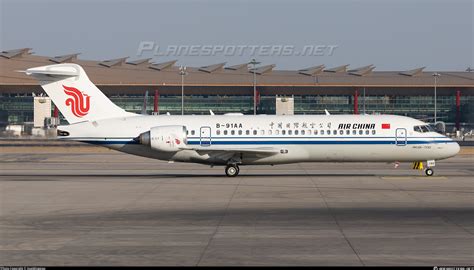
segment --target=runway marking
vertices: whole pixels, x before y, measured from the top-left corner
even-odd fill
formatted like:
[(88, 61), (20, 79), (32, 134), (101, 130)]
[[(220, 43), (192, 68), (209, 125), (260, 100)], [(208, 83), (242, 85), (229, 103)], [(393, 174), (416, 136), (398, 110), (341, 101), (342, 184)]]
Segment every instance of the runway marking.
[(442, 176), (437, 176), (425, 177), (421, 176), (423, 177), (416, 177), (416, 179), (434, 180), (446, 180), (449, 178)]
[(447, 177), (441, 176), (433, 176), (429, 177), (425, 176), (382, 176), (381, 179), (386, 180), (447, 180)]

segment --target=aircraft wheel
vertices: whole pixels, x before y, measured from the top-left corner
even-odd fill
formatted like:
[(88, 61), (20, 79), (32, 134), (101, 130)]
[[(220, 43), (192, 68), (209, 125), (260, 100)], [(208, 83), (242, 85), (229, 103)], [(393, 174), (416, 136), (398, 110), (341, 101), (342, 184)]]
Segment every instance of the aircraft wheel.
[(234, 164), (230, 165), (227, 165), (225, 169), (225, 172), (228, 177), (234, 177), (238, 175), (240, 170), (238, 166)]
[(427, 168), (425, 171), (426, 176), (431, 176), (435, 173), (434, 172), (431, 168)]

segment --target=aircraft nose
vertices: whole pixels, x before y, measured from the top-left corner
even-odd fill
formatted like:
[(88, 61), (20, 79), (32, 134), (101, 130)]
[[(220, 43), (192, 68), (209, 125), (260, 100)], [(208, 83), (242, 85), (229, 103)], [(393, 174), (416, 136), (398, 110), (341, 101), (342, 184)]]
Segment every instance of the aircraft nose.
[(454, 143), (451, 143), (450, 149), (452, 153), (452, 156), (454, 156), (460, 152), (460, 145), (456, 142), (452, 142)]
[(444, 159), (449, 158), (455, 156), (459, 153), (460, 149), (460, 145), (455, 141), (451, 139), (446, 137), (447, 141), (445, 144), (444, 142), (444, 146), (440, 148), (440, 151), (438, 152), (440, 156), (440, 159)]
[(446, 148), (445, 148), (444, 152), (446, 156), (446, 158), (452, 157), (458, 154), (460, 150), (460, 145), (456, 142), (451, 139), (451, 141), (450, 142), (446, 144)]

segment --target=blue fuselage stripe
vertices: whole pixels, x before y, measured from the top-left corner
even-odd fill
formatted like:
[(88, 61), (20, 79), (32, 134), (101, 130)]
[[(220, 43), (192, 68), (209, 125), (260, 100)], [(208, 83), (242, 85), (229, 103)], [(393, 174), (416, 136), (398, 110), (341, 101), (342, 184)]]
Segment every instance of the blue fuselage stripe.
[[(259, 140), (249, 141), (227, 140), (217, 140), (213, 139), (210, 144), (215, 145), (389, 145), (398, 143), (394, 140)], [(138, 142), (131, 140), (89, 140), (85, 139), (80, 141), (93, 144), (105, 145), (122, 144), (139, 144)], [(409, 140), (405, 141), (399, 141), (398, 144), (425, 144), (448, 143), (452, 143), (455, 141), (449, 140)], [(196, 140), (189, 140), (188, 145), (200, 145), (202, 141)], [(209, 140), (204, 140), (203, 144), (209, 145)]]

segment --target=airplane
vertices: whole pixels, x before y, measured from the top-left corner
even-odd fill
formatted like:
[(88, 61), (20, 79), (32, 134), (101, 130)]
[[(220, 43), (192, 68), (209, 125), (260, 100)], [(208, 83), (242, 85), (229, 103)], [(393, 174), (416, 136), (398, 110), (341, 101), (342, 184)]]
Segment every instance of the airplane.
[(58, 139), (76, 141), (99, 145), (134, 155), (172, 162), (184, 162), (205, 164), (213, 166), (225, 166), (225, 174), (232, 178), (239, 174), (239, 166), (248, 165), (272, 165), (305, 162), (397, 162), (414, 162), (414, 169), (422, 169), (424, 160), (426, 164), (425, 174), (431, 177), (434, 173), (435, 161), (455, 156), (461, 148), (455, 141), (436, 132), (426, 123), (409, 117), (393, 115), (331, 115), (327, 113), (323, 115), (244, 115), (237, 113), (222, 115), (147, 115), (128, 112), (117, 106), (100, 91), (90, 80), (82, 67), (76, 64), (67, 63), (30, 68), (23, 72), (37, 79), (42, 87), (66, 119), (70, 125), (58, 126)]

